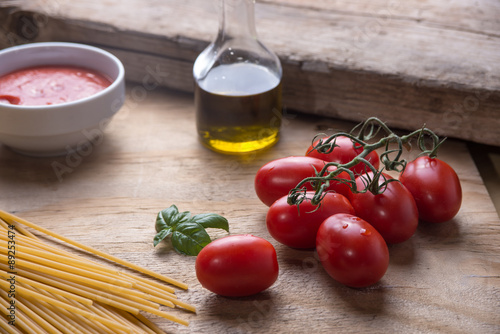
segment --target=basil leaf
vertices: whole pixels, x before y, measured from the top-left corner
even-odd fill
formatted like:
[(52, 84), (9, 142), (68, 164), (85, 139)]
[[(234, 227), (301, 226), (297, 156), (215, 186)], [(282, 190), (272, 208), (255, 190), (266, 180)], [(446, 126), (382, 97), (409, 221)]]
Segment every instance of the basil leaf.
[(169, 235), (171, 234), (172, 230), (170, 227), (166, 227), (157, 233), (154, 238), (154, 246), (155, 246)]
[(205, 214), (199, 214), (192, 217), (191, 221), (195, 222), (199, 224), (205, 228), (217, 228), (222, 229), (228, 232), (229, 232), (229, 224), (226, 218), (223, 217), (217, 214), (212, 213), (209, 213)]
[(157, 233), (154, 238), (153, 243), (155, 246), (167, 237), (170, 236), (173, 247), (180, 253), (187, 255), (197, 255), (205, 245), (212, 241), (205, 228), (219, 228), (229, 232), (229, 225), (227, 219), (214, 213), (202, 214), (191, 216), (190, 212), (179, 212), (175, 205), (172, 205), (168, 208), (163, 210), (158, 213), (155, 225)]
[(175, 225), (180, 224), (186, 222), (190, 220), (191, 216), (190, 212), (186, 211), (187, 212), (178, 213), (176, 214), (175, 219)]
[(200, 252), (202, 248), (210, 243), (211, 239), (204, 227), (197, 223), (193, 222), (185, 222), (176, 226), (174, 232), (173, 230), (171, 239), (174, 249), (181, 253), (187, 255), (196, 256)]
[(157, 232), (159, 232), (165, 228), (169, 226), (174, 226), (176, 223), (176, 218), (178, 214), (178, 210), (176, 206), (172, 205), (167, 209), (165, 209), (159, 212), (156, 221), (155, 227)]

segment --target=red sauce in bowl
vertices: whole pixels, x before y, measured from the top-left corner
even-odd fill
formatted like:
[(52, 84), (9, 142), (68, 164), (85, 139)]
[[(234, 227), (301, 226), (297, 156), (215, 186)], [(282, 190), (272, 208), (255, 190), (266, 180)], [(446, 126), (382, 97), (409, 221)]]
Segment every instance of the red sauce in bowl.
[(37, 66), (18, 70), (0, 77), (0, 103), (37, 106), (46, 105), (51, 105), (74, 101), (91, 96), (103, 90), (113, 82), (98, 72), (84, 68), (69, 66)]

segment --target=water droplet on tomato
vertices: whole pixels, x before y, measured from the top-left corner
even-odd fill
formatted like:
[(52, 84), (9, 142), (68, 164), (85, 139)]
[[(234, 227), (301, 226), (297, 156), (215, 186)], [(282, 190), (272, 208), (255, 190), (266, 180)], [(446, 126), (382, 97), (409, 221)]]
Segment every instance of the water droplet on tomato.
[(371, 235), (371, 231), (369, 230), (367, 230), (363, 228), (361, 229), (360, 230), (360, 234), (364, 236), (367, 236)]

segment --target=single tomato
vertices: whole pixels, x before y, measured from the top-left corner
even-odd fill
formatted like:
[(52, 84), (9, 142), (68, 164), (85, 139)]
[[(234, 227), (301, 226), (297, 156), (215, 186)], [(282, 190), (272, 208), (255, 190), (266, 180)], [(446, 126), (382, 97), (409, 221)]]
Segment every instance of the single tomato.
[(453, 168), (443, 161), (436, 158), (431, 158), (427, 156), (421, 156), (413, 161), (409, 162), (400, 177), (400, 181), (410, 192), (413, 196), (417, 205), (420, 219), (432, 223), (439, 223), (451, 220), (458, 212), (461, 206), (462, 200), (462, 190), (459, 178)]
[(337, 281), (350, 287), (359, 288), (372, 285), (379, 281), (384, 275), (387, 270), (389, 263), (389, 253), (387, 245), (382, 237), (373, 226), (361, 218), (348, 214), (336, 214), (326, 219), (321, 225), (318, 231), (316, 242), (317, 253), (322, 264), (325, 269), (330, 276)]
[[(296, 157), (292, 156), (271, 161), (260, 168), (256, 175), (254, 183), (256, 194), (263, 203), (270, 207), (277, 199), (289, 194), (290, 190), (297, 186), (299, 182), (308, 177), (316, 176), (316, 173), (322, 170), (326, 163), (322, 160), (310, 157), (298, 156)], [(309, 183), (305, 185), (309, 191), (313, 189)]]
[[(348, 185), (351, 180), (351, 179), (348, 173), (344, 171), (342, 171), (337, 176), (336, 174), (335, 179), (329, 181), (329, 187), (326, 189), (329, 191), (338, 193), (343, 195), (346, 197), (350, 196), (351, 190), (349, 185)], [(329, 166), (327, 172), (328, 173), (330, 173), (338, 169), (334, 166)], [(325, 176), (327, 175), (325, 172)]]
[(195, 267), (197, 278), (203, 287), (219, 295), (231, 297), (239, 297), (252, 295), (260, 292), (268, 288), (276, 281), (279, 271), (276, 252), (271, 243), (264, 239), (251, 235), (233, 235), (214, 240), (202, 249), (196, 258)]
[[(309, 200), (303, 201), (298, 207), (294, 205), (287, 204), (287, 195), (274, 202), (269, 209), (266, 218), (266, 222), (267, 228), (272, 237), (279, 242), (292, 248), (311, 249), (316, 246), (316, 237), (319, 227), (324, 220), (330, 216), (337, 213), (348, 213), (352, 214), (356, 213), (346, 197), (337, 193), (326, 193), (319, 207), (313, 206)], [(309, 199), (314, 195), (314, 192), (307, 192), (305, 196)]]
[[(387, 243), (400, 243), (409, 239), (415, 232), (418, 225), (418, 210), (414, 199), (409, 190), (402, 184), (396, 180), (387, 184), (382, 193), (376, 195), (368, 191), (361, 193), (352, 193), (349, 199), (355, 210), (357, 216), (367, 221), (380, 233)], [(364, 190), (368, 180), (373, 178), (373, 173), (367, 173), (360, 176), (356, 179), (356, 184), (359, 191)], [(385, 181), (384, 177), (379, 178), (379, 185)], [(388, 175), (384, 174), (386, 179), (393, 179)]]
[[(306, 156), (312, 157), (324, 160), (328, 162), (334, 162), (342, 164), (348, 163), (351, 161), (363, 151), (363, 147), (357, 147), (349, 137), (340, 136), (336, 138), (335, 144), (339, 147), (335, 147), (330, 153), (322, 153), (314, 149), (312, 144), (308, 149), (306, 153)], [(378, 154), (376, 151), (372, 151), (364, 158), (371, 163), (378, 170), (380, 163), (380, 159)], [(364, 163), (359, 163), (350, 169), (357, 175), (364, 173), (369, 170)], [(313, 144), (317, 144), (319, 140)], [(329, 138), (326, 137), (322, 139)]]

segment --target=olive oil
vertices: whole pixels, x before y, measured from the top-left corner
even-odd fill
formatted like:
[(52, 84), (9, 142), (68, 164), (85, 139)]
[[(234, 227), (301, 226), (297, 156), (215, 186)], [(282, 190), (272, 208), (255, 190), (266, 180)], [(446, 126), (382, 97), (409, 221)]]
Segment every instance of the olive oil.
[(195, 89), (195, 97), (197, 129), (201, 143), (213, 150), (224, 153), (244, 153), (263, 149), (274, 144), (279, 140), (282, 112), (281, 78), (263, 66), (249, 63), (237, 63), (229, 65), (220, 65), (211, 69), (204, 79), (196, 82)]
[(195, 96), (197, 128), (200, 141), (209, 148), (215, 151), (225, 153), (246, 153), (266, 148), (278, 142), (282, 115), (281, 80), (283, 71), (279, 57), (258, 40), (255, 24), (254, 10), (255, 0), (219, 0), (220, 6), (219, 30), (214, 40), (198, 56), (193, 66), (193, 75), (195, 83)]

